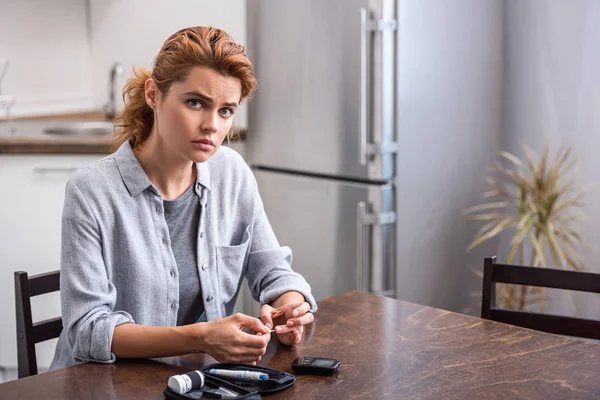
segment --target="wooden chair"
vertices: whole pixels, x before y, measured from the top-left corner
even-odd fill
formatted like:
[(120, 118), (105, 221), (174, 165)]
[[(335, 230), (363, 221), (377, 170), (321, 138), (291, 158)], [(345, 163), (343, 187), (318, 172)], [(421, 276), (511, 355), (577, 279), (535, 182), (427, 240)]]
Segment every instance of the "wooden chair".
[(19, 271), (14, 273), (17, 332), (18, 376), (20, 378), (38, 374), (35, 344), (41, 342), (58, 337), (63, 327), (61, 317), (50, 319), (35, 323), (33, 323), (32, 318), (30, 298), (39, 295), (60, 290), (59, 282), (60, 272), (58, 271), (28, 277), (26, 272)]
[(600, 293), (600, 274), (522, 266), (501, 264), (496, 264), (496, 257), (485, 258), (483, 284), (482, 308), (481, 317), (487, 319), (550, 333), (594, 339), (600, 339), (600, 321), (513, 310), (495, 308), (495, 283), (504, 283), (598, 293)]

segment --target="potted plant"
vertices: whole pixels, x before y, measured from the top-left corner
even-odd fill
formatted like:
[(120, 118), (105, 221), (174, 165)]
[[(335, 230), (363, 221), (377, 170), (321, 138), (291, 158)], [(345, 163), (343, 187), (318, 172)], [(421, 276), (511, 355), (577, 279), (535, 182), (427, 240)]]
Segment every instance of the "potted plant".
[[(501, 161), (510, 164), (513, 168), (506, 168), (499, 160), (487, 181), (491, 187), (482, 195), (486, 202), (463, 211), (468, 219), (483, 222), (482, 226), (467, 249), (469, 250), (504, 233), (510, 233), (510, 249), (505, 261), (510, 264), (530, 265), (545, 268), (550, 266), (550, 258), (554, 268), (582, 271), (583, 259), (579, 250), (583, 244), (583, 239), (576, 225), (583, 221), (580, 201), (586, 190), (577, 187), (571, 171), (576, 162), (571, 156), (571, 148), (560, 148), (552, 158), (548, 143), (541, 156), (525, 145), (526, 162), (507, 152), (500, 152)], [(540, 311), (544, 311), (545, 299), (544, 288), (499, 284), (497, 288), (497, 304), (504, 308), (522, 310), (533, 304), (539, 304)]]

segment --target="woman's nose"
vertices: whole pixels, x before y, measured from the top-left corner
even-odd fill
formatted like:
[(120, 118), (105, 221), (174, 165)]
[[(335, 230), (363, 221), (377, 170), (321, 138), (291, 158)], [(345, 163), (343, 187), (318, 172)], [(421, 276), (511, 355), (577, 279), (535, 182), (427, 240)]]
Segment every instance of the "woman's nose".
[(206, 132), (213, 133), (217, 132), (219, 127), (218, 124), (218, 116), (216, 112), (211, 112), (209, 113), (205, 113), (201, 122), (201, 126), (200, 127), (203, 132)]

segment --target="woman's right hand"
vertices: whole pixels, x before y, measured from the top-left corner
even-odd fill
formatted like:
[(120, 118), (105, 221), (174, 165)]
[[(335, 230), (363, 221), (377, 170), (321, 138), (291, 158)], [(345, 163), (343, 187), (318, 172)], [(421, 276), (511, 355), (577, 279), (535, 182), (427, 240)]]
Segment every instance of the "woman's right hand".
[[(199, 323), (189, 326), (196, 328), (194, 331), (196, 338), (201, 341), (200, 352), (207, 353), (220, 362), (229, 362), (251, 364), (256, 364), (266, 352), (266, 348), (271, 336), (270, 331), (259, 319), (240, 313), (211, 322)], [(249, 328), (258, 334), (250, 334), (243, 331), (244, 327)]]

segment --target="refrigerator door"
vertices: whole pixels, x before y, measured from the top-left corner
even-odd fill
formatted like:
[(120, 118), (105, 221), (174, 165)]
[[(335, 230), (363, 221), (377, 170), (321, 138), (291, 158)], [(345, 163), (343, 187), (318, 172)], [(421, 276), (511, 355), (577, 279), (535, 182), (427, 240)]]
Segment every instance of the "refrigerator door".
[(259, 83), (256, 95), (249, 103), (248, 124), (248, 158), (251, 165), (376, 181), (385, 181), (393, 177), (393, 165), (394, 115), (395, 2), (390, 0), (251, 0), (247, 4), (247, 47)]
[(292, 248), (293, 254), (292, 268), (307, 279), (317, 300), (354, 290), (370, 291), (378, 294), (392, 296), (395, 284), (394, 234), (395, 230), (395, 213), (389, 211), (393, 203), (394, 192), (392, 185), (360, 184), (338, 180), (317, 178), (260, 170), (254, 170), (265, 209), (279, 242)]

